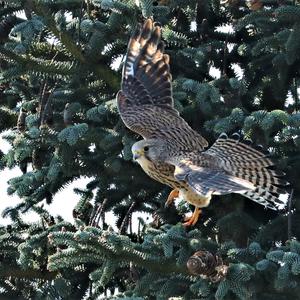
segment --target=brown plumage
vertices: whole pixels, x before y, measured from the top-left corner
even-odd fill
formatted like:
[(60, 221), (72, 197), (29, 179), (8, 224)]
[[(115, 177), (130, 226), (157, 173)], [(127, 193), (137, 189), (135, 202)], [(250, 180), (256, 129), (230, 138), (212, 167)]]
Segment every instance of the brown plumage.
[(174, 189), (167, 200), (167, 204), (179, 195), (196, 207), (192, 217), (184, 224), (193, 225), (197, 222), (200, 212), (199, 208), (208, 206), (213, 195), (222, 195), (230, 193), (239, 193), (271, 209), (282, 209), (286, 204), (288, 195), (283, 188), (287, 183), (280, 178), (279, 172), (270, 169), (274, 164), (264, 153), (240, 141), (237, 134), (229, 138), (223, 133), (209, 149), (205, 150), (208, 145), (207, 141), (187, 124), (174, 107), (172, 95), (171, 80), (169, 65), (169, 56), (164, 53), (164, 46), (160, 40), (161, 28), (148, 18), (142, 29), (138, 28), (129, 41), (126, 60), (124, 65), (121, 90), (117, 95), (118, 108), (122, 119), (128, 128), (140, 135), (145, 139), (134, 144), (132, 150), (134, 157), (148, 175), (154, 179), (168, 185)]

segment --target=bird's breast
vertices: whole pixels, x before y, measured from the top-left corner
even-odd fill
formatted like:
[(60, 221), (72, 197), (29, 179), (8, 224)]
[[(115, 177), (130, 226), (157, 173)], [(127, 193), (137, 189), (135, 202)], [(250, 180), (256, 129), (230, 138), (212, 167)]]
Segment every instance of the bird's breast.
[(153, 179), (169, 186), (173, 188), (177, 188), (181, 187), (181, 186), (178, 181), (174, 178), (174, 173), (175, 167), (171, 165), (163, 163), (154, 163), (150, 161), (143, 156), (143, 157), (139, 158), (137, 161), (140, 165), (146, 174), (149, 176)]
[(206, 207), (210, 204), (212, 193), (208, 193), (207, 195), (201, 195), (195, 192), (187, 185), (186, 188), (182, 189), (180, 189), (180, 193), (179, 195), (189, 203), (199, 208)]
[(167, 185), (173, 188), (176, 188), (180, 190), (180, 196), (184, 199), (189, 203), (197, 207), (207, 207), (210, 203), (211, 193), (204, 195), (200, 195), (194, 192), (188, 185), (188, 184), (182, 181), (179, 181), (174, 178), (174, 173), (175, 167), (171, 165), (163, 163), (154, 163), (150, 161), (143, 156), (137, 160), (137, 161), (145, 172), (148, 175), (155, 180)]
[(142, 156), (136, 160), (145, 172), (149, 175), (149, 173), (153, 167), (153, 163), (147, 159), (143, 156)]

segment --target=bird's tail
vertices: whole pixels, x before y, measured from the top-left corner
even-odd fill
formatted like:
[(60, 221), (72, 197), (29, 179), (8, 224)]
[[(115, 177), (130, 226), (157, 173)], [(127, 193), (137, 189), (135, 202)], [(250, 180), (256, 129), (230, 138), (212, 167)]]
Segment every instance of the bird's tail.
[(231, 175), (249, 182), (253, 184), (255, 188), (247, 191), (239, 192), (244, 196), (264, 206), (274, 210), (283, 209), (288, 202), (289, 194), (286, 190), (288, 182), (283, 179), (284, 174), (274, 168), (274, 162), (268, 157), (269, 153), (253, 147), (246, 141), (240, 141), (240, 137), (239, 134), (235, 134), (229, 138), (226, 134), (222, 134), (214, 144), (207, 152), (217, 155), (222, 158), (223, 168)]

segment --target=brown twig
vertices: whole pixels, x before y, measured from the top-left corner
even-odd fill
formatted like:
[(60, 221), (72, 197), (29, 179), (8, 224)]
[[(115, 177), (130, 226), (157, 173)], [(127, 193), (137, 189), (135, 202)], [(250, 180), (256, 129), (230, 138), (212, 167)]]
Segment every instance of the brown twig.
[(55, 279), (58, 274), (58, 272), (56, 271), (52, 271), (54, 272), (43, 270), (43, 271), (35, 269), (30, 269), (22, 270), (21, 268), (17, 268), (11, 267), (10, 269), (4, 270), (0, 273), (0, 278), (7, 278), (7, 277), (27, 279), (31, 279), (33, 278), (45, 280), (51, 280)]
[(296, 114), (298, 112), (299, 104), (299, 100), (297, 88), (297, 83), (295, 77), (293, 80), (293, 95), (295, 106), (295, 110)]
[(101, 216), (103, 213), (104, 208), (107, 202), (107, 198), (105, 198), (102, 203), (101, 203), (95, 208), (95, 212), (92, 217), (89, 223), (89, 225), (96, 227), (99, 227), (99, 223)]
[(223, 61), (221, 73), (222, 75), (226, 75), (227, 62), (228, 50), (228, 36), (226, 36), (226, 40), (224, 44), (223, 51), (224, 49), (223, 60)]
[(288, 233), (287, 231), (288, 236), (288, 240), (291, 240), (292, 236), (292, 212), (291, 214), (292, 208), (292, 200), (294, 191), (292, 188), (288, 201)]
[(83, 15), (83, 10), (84, 0), (82, 0), (81, 3), (79, 18), (78, 30), (78, 34), (77, 45), (80, 45), (80, 41), (81, 27), (81, 23)]
[(129, 221), (134, 209), (136, 205), (136, 202), (133, 202), (129, 208), (121, 224), (119, 231), (120, 234), (124, 234), (128, 226)]

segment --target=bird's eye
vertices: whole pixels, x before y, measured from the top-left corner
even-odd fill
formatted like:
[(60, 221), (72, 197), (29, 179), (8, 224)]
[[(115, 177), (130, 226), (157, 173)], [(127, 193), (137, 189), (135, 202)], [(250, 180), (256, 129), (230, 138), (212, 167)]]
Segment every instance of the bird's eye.
[(144, 150), (146, 153), (149, 149), (149, 147), (147, 146), (146, 147), (145, 145)]

